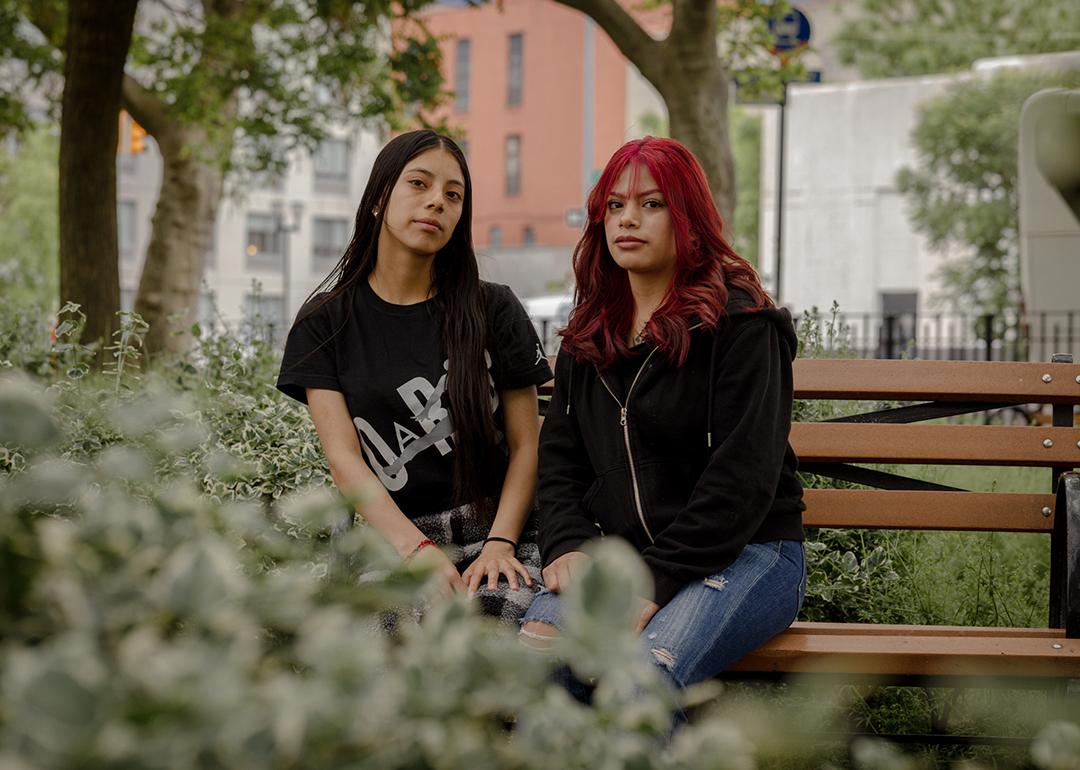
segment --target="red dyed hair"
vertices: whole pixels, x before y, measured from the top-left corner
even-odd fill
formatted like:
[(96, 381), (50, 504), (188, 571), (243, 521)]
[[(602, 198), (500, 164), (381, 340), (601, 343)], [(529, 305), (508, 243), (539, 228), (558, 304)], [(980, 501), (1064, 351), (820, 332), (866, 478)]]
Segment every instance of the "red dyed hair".
[(575, 308), (563, 332), (563, 345), (578, 361), (593, 363), (603, 370), (630, 351), (625, 340), (632, 325), (634, 308), (627, 272), (614, 261), (607, 246), (605, 234), (606, 203), (618, 178), (627, 167), (635, 163), (647, 168), (658, 185), (670, 213), (676, 249), (676, 262), (671, 287), (645, 328), (649, 337), (677, 366), (685, 362), (690, 342), (690, 326), (698, 322), (707, 328), (716, 328), (724, 314), (730, 287), (739, 287), (748, 293), (757, 308), (773, 306), (752, 265), (734, 251), (722, 235), (723, 226), (703, 170), (691, 152), (677, 140), (652, 137), (629, 141), (615, 152), (588, 197), (588, 224), (572, 258), (576, 281)]

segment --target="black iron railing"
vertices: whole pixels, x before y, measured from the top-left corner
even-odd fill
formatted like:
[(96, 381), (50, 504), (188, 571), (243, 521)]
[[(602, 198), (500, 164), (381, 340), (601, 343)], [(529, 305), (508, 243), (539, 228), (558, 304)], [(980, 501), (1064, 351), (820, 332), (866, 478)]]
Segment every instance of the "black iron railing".
[[(839, 313), (835, 319), (836, 328), (832, 339), (838, 351), (861, 358), (953, 360), (1027, 360), (1048, 361), (1053, 354), (1071, 354), (1080, 360), (1080, 311), (1025, 314), (899, 314)], [(806, 316), (797, 318), (797, 324), (808, 322)]]

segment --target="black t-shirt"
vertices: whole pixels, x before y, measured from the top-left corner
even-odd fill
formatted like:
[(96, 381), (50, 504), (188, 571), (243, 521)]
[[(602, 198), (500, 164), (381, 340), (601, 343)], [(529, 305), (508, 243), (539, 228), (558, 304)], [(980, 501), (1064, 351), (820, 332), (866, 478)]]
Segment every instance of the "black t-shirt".
[[(447, 509), (453, 506), (454, 429), (443, 399), (448, 364), (438, 311), (433, 300), (405, 306), (385, 302), (363, 280), (359, 287), (324, 304), (306, 318), (307, 306), (302, 309), (288, 336), (277, 387), (286, 394), (306, 403), (305, 388), (337, 390), (343, 393), (367, 462), (405, 515), (412, 517)], [(522, 305), (507, 286), (482, 282), (487, 322), (487, 353), (497, 436), (505, 451), (503, 411), (497, 393), (543, 383), (552, 376), (536, 332)], [(490, 494), (498, 492), (506, 469), (505, 458), (500, 468), (492, 469)], [(320, 295), (311, 301), (312, 305), (323, 301)]]

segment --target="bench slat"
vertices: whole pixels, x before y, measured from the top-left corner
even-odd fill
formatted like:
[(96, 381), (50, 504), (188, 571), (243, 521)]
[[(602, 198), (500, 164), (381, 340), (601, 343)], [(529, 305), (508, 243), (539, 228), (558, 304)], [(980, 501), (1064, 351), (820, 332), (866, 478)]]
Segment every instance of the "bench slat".
[(1022, 637), (1014, 632), (992, 636), (933, 633), (933, 627), (923, 627), (923, 633), (896, 634), (858, 633), (859, 626), (854, 626), (851, 632), (831, 633), (814, 633), (809, 631), (785, 632), (734, 665), (730, 670), (781, 673), (867, 674), (889, 676), (968, 676), (1029, 678), (1034, 677), (1080, 677), (1080, 640), (1032, 635)]
[[(1080, 365), (1015, 362), (883, 360), (798, 359), (794, 363), (795, 397), (805, 399), (837, 399), (923, 401), (946, 400), (1034, 403), (1080, 403), (1080, 384), (1075, 380), (1080, 374)], [(1048, 372), (1052, 379), (1048, 384), (1041, 379)]]
[[(801, 462), (862, 462), (1042, 466), (1080, 466), (1080, 428), (965, 425), (869, 424), (848, 423), (794, 423), (791, 432), (791, 442)], [(1043, 445), (1048, 438), (1054, 443), (1050, 448)]]
[[(1055, 499), (1053, 494), (1039, 494), (823, 489), (806, 489), (805, 494), (807, 509), (803, 516), (804, 526), (819, 527), (960, 531), (1051, 532), (1053, 528)], [(1048, 517), (1042, 513), (1045, 507), (1052, 511)]]
[[(1018, 362), (814, 359), (798, 359), (793, 363), (794, 397), (800, 399), (919, 401), (983, 401), (991, 403), (1047, 403), (1080, 404), (1080, 364), (1050, 364)], [(541, 395), (551, 395), (554, 383), (550, 381), (538, 387)], [(1051, 382), (1045, 383), (1041, 377), (1051, 374)], [(554, 369), (554, 357), (549, 357), (550, 364)]]
[(1061, 639), (1065, 637), (1065, 629), (1059, 628), (992, 627), (904, 625), (900, 624), (840, 623), (797, 621), (784, 633), (791, 634), (818, 635), (844, 635), (867, 636), (879, 635), (896, 636), (1000, 637), (1038, 638)]

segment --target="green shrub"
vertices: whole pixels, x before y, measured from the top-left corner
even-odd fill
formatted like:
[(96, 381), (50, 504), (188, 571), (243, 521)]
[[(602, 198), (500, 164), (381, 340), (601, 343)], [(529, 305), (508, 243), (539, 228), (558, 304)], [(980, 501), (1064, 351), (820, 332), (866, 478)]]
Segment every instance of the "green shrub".
[[(877, 730), (917, 727), (959, 710), (951, 692), (782, 688), (778, 698), (752, 689), (703, 687), (687, 695), (695, 717), (668, 750), (661, 750), (671, 702), (638, 656), (638, 644), (621, 623), (641, 565), (626, 553), (608, 552), (578, 598), (567, 650), (581, 673), (601, 681), (597, 708), (584, 709), (546, 682), (552, 661), (532, 657), (461, 603), (446, 605), (391, 639), (378, 630), (378, 613), (417, 600), (426, 575), (403, 566), (370, 531), (358, 527), (343, 543), (386, 578), (356, 586), (325, 578), (326, 525), (353, 508), (335, 493), (308, 411), (273, 389), (280, 354), (258, 334), (207, 333), (195, 326), (189, 354), (149, 364), (141, 360), (139, 319), (127, 315), (97, 370), (93, 348), (79, 344), (80, 310), (69, 304), (53, 331), (33, 313), (0, 311), (0, 719), (0, 765), (22, 767), (122, 766), (127, 767), (697, 767), (818, 766), (831, 756), (813, 735), (851, 723)], [(820, 530), (809, 532), (806, 619), (884, 622), (1040, 622), (1046, 606), (1024, 598), (1045, 593), (1029, 541), (990, 537), (974, 541), (974, 549), (924, 534)], [(799, 326), (804, 355), (843, 355), (845, 334), (833, 319), (808, 318)], [(1075, 758), (1069, 723), (1048, 726), (1036, 747), (1042, 768)], [(951, 720), (958, 729), (994, 727), (1011, 705), (982, 695), (964, 700), (970, 714)], [(871, 745), (852, 757), (857, 767), (914, 766), (911, 759)], [(798, 402), (796, 419), (823, 419), (856, 405)], [(975, 605), (955, 600), (954, 583), (984, 591)], [(832, 483), (807, 475), (807, 486)]]
[(530, 652), (459, 600), (432, 606), (421, 624), (405, 624), (393, 638), (383, 633), (377, 613), (418, 600), (427, 575), (402, 563), (370, 529), (358, 528), (343, 545), (386, 577), (357, 584), (323, 579), (315, 565), (321, 558), (318, 543), (286, 535), (277, 522), (318, 532), (353, 503), (316, 489), (264, 505), (204, 495), (197, 476), (179, 471), (201, 429), (183, 397), (146, 388), (138, 402), (117, 401), (108, 447), (79, 461), (56, 456), (64, 411), (49, 392), (28, 383), (0, 380), (0, 434), (26, 458), (25, 470), (0, 478), (0, 628), (3, 637), (0, 764), (16, 767), (462, 767), (539, 767), (739, 768), (752, 766), (752, 748), (737, 730), (720, 718), (704, 718), (662, 750), (673, 701), (628, 628), (648, 573), (626, 545), (608, 543), (596, 549), (591, 568), (567, 598), (568, 626), (562, 648), (580, 674), (599, 681), (594, 706), (586, 709), (549, 681), (553, 659)]

